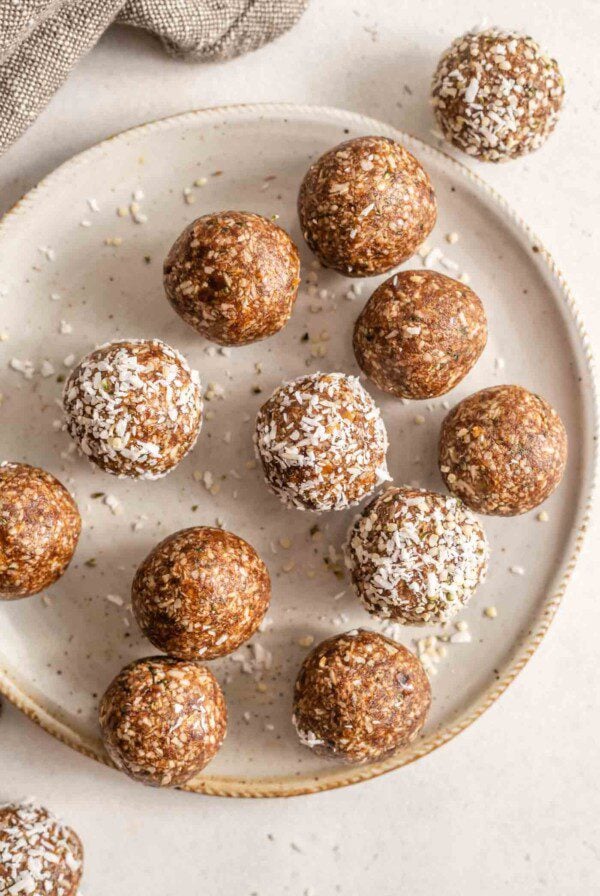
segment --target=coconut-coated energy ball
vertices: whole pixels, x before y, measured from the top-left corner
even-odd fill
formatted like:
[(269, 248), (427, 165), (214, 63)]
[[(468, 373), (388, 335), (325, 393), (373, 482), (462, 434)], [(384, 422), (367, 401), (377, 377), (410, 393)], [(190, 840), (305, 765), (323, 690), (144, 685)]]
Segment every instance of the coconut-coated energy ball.
[(303, 236), (322, 264), (350, 277), (364, 277), (383, 273), (407, 260), (433, 229), (437, 213), (435, 194), (427, 174), (418, 161), (400, 144), (392, 139), (376, 136), (364, 136), (342, 143), (325, 153), (310, 167), (301, 184), (298, 201), (298, 210)]
[(340, 373), (314, 373), (280, 385), (259, 411), (256, 422), (255, 445), (269, 489), (288, 506), (303, 510), (322, 511), (343, 509), (359, 502), (383, 482), (390, 479), (386, 465), (387, 435), (380, 412), (357, 378)]
[(50, 586), (63, 575), (72, 558), (81, 532), (81, 519), (76, 503), (65, 487), (51, 474), (39, 468), (25, 464), (4, 462), (0, 466), (0, 600), (11, 600), (33, 595)]
[(253, 547), (237, 535), (218, 528), (194, 527), (173, 534), (156, 546), (138, 568), (132, 585), (132, 607), (140, 628), (153, 644), (167, 654), (184, 659), (211, 659), (231, 653), (254, 634), (268, 609), (271, 591), (267, 568)]
[(256, 214), (234, 211), (227, 211), (201, 217), (191, 223), (178, 238), (169, 252), (164, 264), (164, 287), (170, 303), (183, 319), (208, 340), (227, 346), (245, 345), (275, 334), (287, 323), (292, 312), (300, 279), (300, 263), (297, 248), (287, 233), (271, 220)]
[(82, 453), (103, 470), (117, 476), (138, 479), (157, 479), (172, 470), (194, 446), (202, 424), (202, 393), (199, 377), (179, 352), (157, 339), (133, 339), (116, 341), (99, 347), (81, 360), (71, 373), (64, 387), (63, 404), (68, 431)]
[(100, 704), (99, 719), (105, 747), (114, 764), (132, 778), (150, 786), (165, 787), (182, 785), (203, 769), (216, 755), (226, 734), (227, 720), (226, 704), (218, 683), (209, 669), (200, 663), (159, 656), (141, 659), (130, 663), (114, 679), (103, 696)]
[(439, 446), (439, 465), (446, 487), (476, 512), (504, 516), (512, 516), (529, 511), (547, 499), (561, 481), (567, 460), (567, 434), (559, 415), (544, 399), (519, 385), (502, 385), (482, 390), (466, 398), (450, 411), (442, 425)]
[(381, 759), (413, 740), (424, 725), (431, 700), (430, 685), (425, 671), (419, 659), (403, 646), (377, 633), (361, 629), (335, 636), (319, 644), (304, 660), (294, 687), (293, 722), (302, 743), (315, 751), (356, 763)]
[(72, 829), (64, 825), (46, 809), (29, 803), (0, 805), (0, 893), (9, 895), (16, 894), (36, 896), (77, 896), (79, 883), (83, 872), (83, 849), (80, 839)]
[(364, 510), (351, 527), (346, 548), (346, 562), (355, 592), (367, 610), (376, 616), (412, 625), (444, 622), (450, 619), (467, 603), (486, 573), (489, 551), (485, 535), (478, 521), (459, 499), (420, 489), (391, 487), (375, 498)]
[(480, 299), (469, 287), (442, 274), (427, 270), (419, 271), (410, 270), (398, 273), (381, 284), (370, 297), (355, 324), (353, 342), (356, 359), (363, 372), (382, 390), (402, 398), (417, 399), (432, 398), (446, 393), (464, 378), (479, 358), (487, 342), (487, 325), (485, 312)]
[(488, 30), (470, 32), (456, 39), (440, 59), (433, 81), (432, 98), (436, 118), (446, 140), (470, 155), (485, 161), (499, 162), (518, 157), (538, 148), (543, 144), (557, 123), (564, 96), (564, 82), (556, 61), (545, 54), (532, 38), (513, 32), (493, 28)]

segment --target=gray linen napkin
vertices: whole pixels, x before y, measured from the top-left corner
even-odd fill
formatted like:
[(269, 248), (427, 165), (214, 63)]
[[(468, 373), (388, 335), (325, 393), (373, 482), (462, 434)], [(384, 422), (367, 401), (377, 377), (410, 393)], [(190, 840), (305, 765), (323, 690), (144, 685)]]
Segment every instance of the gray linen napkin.
[(91, 49), (111, 22), (117, 22), (142, 28), (157, 34), (170, 55), (192, 61), (223, 60), (259, 47), (293, 26), (309, 0), (127, 0), (0, 0), (0, 152), (4, 151), (34, 120), (80, 58)]

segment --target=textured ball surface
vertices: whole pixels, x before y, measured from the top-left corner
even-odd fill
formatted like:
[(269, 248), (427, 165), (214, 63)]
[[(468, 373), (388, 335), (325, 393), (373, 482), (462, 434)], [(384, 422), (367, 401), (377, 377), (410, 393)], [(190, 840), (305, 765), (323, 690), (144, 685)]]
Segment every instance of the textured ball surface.
[(466, 376), (481, 355), (487, 340), (487, 321), (481, 300), (469, 287), (439, 273), (426, 271), (403, 271), (390, 278), (378, 287), (369, 299), (355, 324), (353, 342), (356, 359), (363, 372), (382, 390), (397, 396), (412, 399), (432, 398), (448, 392)]
[(564, 96), (564, 82), (556, 61), (546, 55), (532, 38), (494, 28), (488, 30), (468, 33), (456, 39), (440, 60), (433, 80), (432, 95), (435, 115), (445, 139), (470, 155), (486, 161), (505, 161), (533, 151), (543, 144), (557, 123)]
[(355, 763), (381, 759), (413, 740), (424, 725), (431, 700), (430, 685), (424, 669), (418, 658), (403, 646), (375, 632), (364, 630), (355, 630), (321, 642), (304, 660), (294, 688), (293, 721), (302, 743), (316, 751), (332, 755)]
[(271, 591), (269, 575), (265, 565), (252, 546), (236, 535), (217, 528), (197, 527), (183, 530), (166, 538), (150, 553), (137, 570), (132, 587), (133, 612), (143, 632), (156, 647), (168, 654), (184, 659), (212, 659), (232, 652), (254, 634), (268, 609)]
[(157, 339), (117, 341), (101, 346), (81, 360), (71, 373), (65, 385), (63, 399), (68, 431), (84, 455), (103, 470), (120, 477), (156, 479), (171, 471), (194, 446), (202, 424), (202, 395), (199, 377), (179, 352)]
[(35, 896), (77, 896), (79, 883), (83, 872), (83, 847), (77, 834), (44, 808), (29, 803), (0, 805), (0, 894), (31, 894)]
[(424, 490), (392, 487), (375, 498), (364, 510), (351, 527), (346, 548), (346, 559), (355, 592), (367, 610), (374, 615), (413, 625), (444, 622), (452, 618), (467, 603), (486, 573), (489, 550), (483, 529), (472, 513), (456, 498)]
[(185, 229), (171, 249), (164, 263), (164, 284), (167, 297), (179, 315), (205, 338), (226, 346), (244, 345), (273, 335), (287, 323), (292, 312), (300, 279), (300, 264), (297, 248), (287, 233), (272, 221), (256, 214), (228, 211), (199, 217)]
[(385, 427), (378, 409), (357, 378), (340, 373), (314, 373), (279, 386), (259, 411), (256, 422), (255, 443), (268, 486), (287, 506), (314, 511), (339, 510), (359, 502), (389, 477), (386, 461), (388, 442)]
[(366, 136), (345, 142), (328, 151), (311, 166), (304, 178), (299, 192), (298, 209), (303, 236), (322, 264), (348, 276), (361, 277), (384, 273), (408, 259), (433, 229), (437, 213), (435, 195), (427, 174), (417, 160), (400, 143), (384, 137)]
[(442, 475), (449, 490), (477, 512), (506, 516), (516, 515), (529, 511), (547, 499), (561, 482), (567, 459), (567, 434), (558, 413), (542, 398), (519, 386), (502, 385), (479, 391), (460, 402), (447, 416), (442, 425), (439, 447), (439, 464)]
[(81, 519), (76, 503), (68, 491), (55, 477), (41, 469), (20, 463), (2, 463), (0, 467), (0, 600), (11, 600), (35, 594), (53, 584), (65, 571), (73, 556), (81, 530)]
[(226, 703), (218, 683), (209, 669), (196, 662), (188, 662), (168, 657), (149, 657), (132, 662), (119, 673), (109, 686), (101, 700), (99, 718), (106, 751), (117, 767), (133, 778), (147, 785), (164, 787), (182, 785), (204, 768), (218, 752), (226, 733), (227, 721)]

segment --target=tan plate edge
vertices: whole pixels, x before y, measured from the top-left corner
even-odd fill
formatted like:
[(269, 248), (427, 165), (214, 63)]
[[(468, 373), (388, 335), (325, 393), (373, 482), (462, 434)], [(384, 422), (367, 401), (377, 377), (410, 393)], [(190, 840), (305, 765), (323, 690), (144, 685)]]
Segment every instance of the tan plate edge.
[[(355, 784), (390, 772), (423, 757), (449, 741), (479, 718), (502, 694), (528, 662), (546, 634), (565, 592), (580, 553), (591, 515), (598, 463), (598, 406), (594, 373), (595, 363), (589, 339), (573, 295), (555, 261), (528, 225), (497, 191), (471, 170), (451, 156), (381, 122), (346, 110), (317, 106), (266, 103), (260, 104), (223, 106), (183, 113), (136, 126), (112, 136), (72, 157), (44, 178), (10, 209), (0, 220), (0, 234), (15, 216), (31, 206), (39, 193), (77, 165), (85, 164), (115, 140), (124, 140), (131, 135), (177, 125), (186, 120), (261, 113), (274, 115), (313, 114), (367, 127), (375, 134), (383, 128), (401, 141), (409, 139), (423, 156), (440, 156), (461, 176), (474, 183), (507, 214), (512, 223), (525, 233), (561, 290), (564, 302), (579, 337), (590, 381), (593, 421), (591, 471), (587, 491), (578, 512), (578, 523), (572, 535), (573, 548), (557, 587), (546, 599), (536, 627), (518, 643), (498, 679), (469, 710), (458, 716), (455, 722), (412, 744), (407, 750), (382, 762), (310, 775), (245, 778), (200, 775), (182, 789), (208, 795), (251, 798), (305, 795)], [(63, 743), (84, 755), (106, 765), (112, 765), (98, 741), (84, 741), (70, 728), (26, 693), (0, 667), (0, 693), (39, 726)]]

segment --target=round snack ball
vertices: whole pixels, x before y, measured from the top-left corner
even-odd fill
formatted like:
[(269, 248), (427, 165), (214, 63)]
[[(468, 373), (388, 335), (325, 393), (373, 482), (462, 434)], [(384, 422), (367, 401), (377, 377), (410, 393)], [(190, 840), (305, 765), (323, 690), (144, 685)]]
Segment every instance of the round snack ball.
[(179, 660), (169, 657), (149, 657), (132, 662), (116, 676), (103, 696), (100, 704), (99, 719), (106, 750), (116, 766), (134, 779), (148, 785), (161, 787), (182, 785), (203, 769), (216, 755), (226, 734), (227, 712), (224, 697), (217, 681), (209, 669), (197, 662)]
[(513, 32), (492, 29), (468, 33), (456, 39), (440, 59), (433, 81), (432, 95), (435, 114), (445, 139), (470, 155), (485, 161), (506, 161), (537, 149), (543, 144), (556, 125), (564, 96), (564, 82), (556, 61), (546, 55), (532, 38)]
[(378, 496), (364, 509), (351, 528), (346, 547), (346, 562), (355, 592), (367, 610), (375, 616), (413, 625), (444, 622), (452, 618), (468, 601), (485, 576), (489, 552), (485, 535), (478, 521), (459, 499), (420, 489), (391, 487)]
[(194, 446), (202, 424), (202, 393), (199, 377), (179, 352), (157, 339), (133, 339), (116, 341), (101, 346), (82, 359), (71, 373), (65, 385), (63, 399), (68, 431), (84, 455), (106, 472), (122, 477), (156, 480), (172, 470)]
[(559, 415), (544, 399), (520, 386), (502, 385), (479, 391), (460, 402), (446, 417), (442, 426), (439, 445), (439, 465), (446, 487), (476, 512), (506, 516), (512, 516), (529, 511), (547, 499), (561, 481), (567, 458), (567, 435)]
[(380, 412), (357, 378), (340, 373), (314, 373), (280, 385), (259, 411), (256, 422), (255, 443), (268, 486), (289, 507), (315, 511), (340, 510), (359, 502), (383, 482), (390, 479), (386, 465), (387, 435)]
[(383, 758), (413, 740), (424, 725), (431, 700), (429, 681), (420, 660), (405, 647), (375, 632), (359, 629), (333, 637), (319, 644), (305, 659), (295, 684), (294, 695), (293, 722), (302, 743), (320, 753), (331, 754), (350, 762), (374, 761)]
[(256, 214), (234, 211), (227, 211), (201, 217), (192, 222), (174, 243), (164, 263), (164, 287), (170, 303), (183, 319), (208, 340), (227, 346), (245, 345), (275, 334), (286, 324), (291, 315), (300, 281), (300, 262), (297, 248), (287, 233), (271, 220)]
[(5, 462), (0, 465), (0, 600), (11, 600), (33, 595), (52, 585), (65, 571), (73, 556), (81, 530), (81, 518), (75, 501), (63, 485), (47, 471), (26, 464)]
[(0, 892), (8, 894), (30, 894), (34, 896), (76, 896), (83, 869), (83, 847), (77, 834), (44, 808), (27, 803), (19, 804), (7, 804), (0, 806)]
[(487, 342), (487, 321), (481, 300), (469, 287), (442, 274), (431, 271), (409, 271), (398, 273), (380, 285), (369, 299), (355, 324), (353, 342), (356, 359), (363, 372), (382, 390), (402, 398), (417, 399), (432, 398), (446, 393), (464, 378), (479, 358)]
[(168, 654), (184, 659), (211, 659), (229, 654), (254, 634), (268, 609), (271, 591), (267, 568), (253, 547), (237, 535), (218, 528), (195, 527), (180, 531), (168, 537), (153, 549), (137, 570), (132, 587), (133, 612), (142, 631), (156, 647)]
[(417, 160), (400, 144), (388, 138), (375, 136), (364, 136), (342, 143), (324, 154), (310, 168), (304, 178), (299, 192), (298, 209), (303, 236), (322, 264), (348, 276), (361, 277), (381, 274), (400, 264), (410, 257), (433, 229), (437, 213), (435, 195), (427, 174)]

